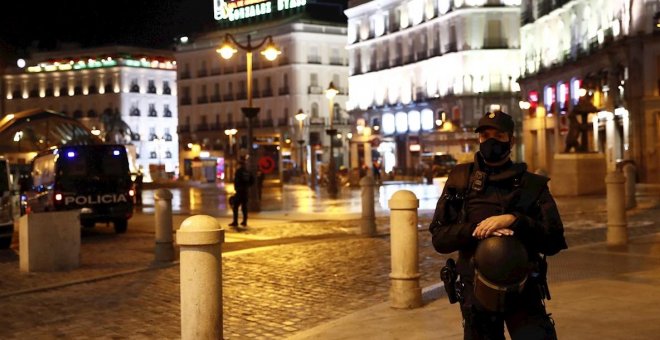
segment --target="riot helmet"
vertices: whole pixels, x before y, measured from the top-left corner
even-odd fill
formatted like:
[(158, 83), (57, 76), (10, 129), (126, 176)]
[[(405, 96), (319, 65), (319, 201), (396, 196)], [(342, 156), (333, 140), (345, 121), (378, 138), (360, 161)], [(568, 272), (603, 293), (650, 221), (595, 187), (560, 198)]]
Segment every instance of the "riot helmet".
[(531, 268), (527, 251), (519, 239), (513, 236), (487, 237), (478, 244), (474, 257), (475, 274), (474, 293), (476, 299), (483, 307), (491, 311), (503, 311), (506, 299), (509, 294), (522, 292)]

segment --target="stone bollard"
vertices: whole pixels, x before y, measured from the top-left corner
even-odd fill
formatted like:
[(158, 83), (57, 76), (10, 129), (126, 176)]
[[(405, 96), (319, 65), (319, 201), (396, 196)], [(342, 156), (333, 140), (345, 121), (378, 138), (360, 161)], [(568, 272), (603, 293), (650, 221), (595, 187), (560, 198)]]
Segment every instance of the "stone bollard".
[(623, 175), (620, 171), (608, 172), (605, 179), (607, 191), (606, 195), (607, 199), (607, 245), (614, 246), (626, 245), (628, 240), (627, 233), (627, 226), (624, 196), (624, 185), (625, 179)]
[(623, 171), (625, 178), (625, 205), (626, 209), (630, 209), (635, 208), (637, 204), (636, 199), (636, 168), (634, 164), (627, 162), (623, 167)]
[(180, 247), (180, 292), (181, 314), (181, 340), (214, 339), (223, 339), (222, 266), (221, 247), (224, 240), (224, 232), (215, 218), (207, 215), (196, 215), (188, 218), (182, 222), (181, 227), (177, 232), (177, 242)]
[(172, 210), (172, 193), (166, 189), (159, 189), (154, 193), (155, 209), (155, 262), (166, 262), (173, 261), (175, 258), (173, 243)]
[(391, 213), (390, 221), (391, 237), (391, 270), (390, 307), (395, 308), (416, 308), (422, 306), (421, 289), (419, 283), (420, 276), (419, 269), (418, 240), (417, 225), (418, 221), (417, 210), (419, 206), (419, 201), (413, 192), (406, 190), (401, 190), (396, 192), (388, 202)]
[(362, 212), (361, 227), (361, 234), (367, 236), (374, 236), (376, 233), (375, 212), (374, 193), (375, 181), (373, 177), (369, 176), (364, 176), (359, 182), (361, 189)]

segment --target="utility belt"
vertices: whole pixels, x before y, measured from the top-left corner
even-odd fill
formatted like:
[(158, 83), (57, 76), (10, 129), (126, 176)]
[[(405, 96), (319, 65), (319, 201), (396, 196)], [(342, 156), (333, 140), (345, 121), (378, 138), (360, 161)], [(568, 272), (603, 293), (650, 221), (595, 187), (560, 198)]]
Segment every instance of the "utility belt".
[[(531, 284), (536, 285), (541, 299), (546, 300), (551, 300), (551, 297), (547, 281), (547, 262), (545, 257), (539, 258), (529, 276), (521, 282), (510, 286), (503, 287), (489, 281), (477, 272), (475, 272), (474, 295), (489, 295), (494, 298), (487, 305), (496, 306), (502, 305), (505, 297), (509, 294), (515, 294), (521, 292), (526, 284)], [(441, 270), (441, 279), (444, 283), (445, 290), (450, 303), (453, 304), (457, 302), (464, 303), (464, 292), (465, 284), (460, 281), (455, 261), (450, 258), (446, 261), (446, 265)], [(490, 294), (483, 294), (488, 289)]]

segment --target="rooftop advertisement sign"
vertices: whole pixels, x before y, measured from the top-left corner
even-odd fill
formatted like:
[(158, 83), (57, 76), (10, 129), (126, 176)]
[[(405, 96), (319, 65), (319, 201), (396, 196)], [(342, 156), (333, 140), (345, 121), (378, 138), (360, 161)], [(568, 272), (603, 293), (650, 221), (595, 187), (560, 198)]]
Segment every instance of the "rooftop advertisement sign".
[(306, 0), (213, 0), (214, 10), (214, 18), (219, 21), (227, 20), (230, 21), (235, 21), (264, 15), (276, 12), (284, 11), (290, 9), (301, 7), (306, 5)]

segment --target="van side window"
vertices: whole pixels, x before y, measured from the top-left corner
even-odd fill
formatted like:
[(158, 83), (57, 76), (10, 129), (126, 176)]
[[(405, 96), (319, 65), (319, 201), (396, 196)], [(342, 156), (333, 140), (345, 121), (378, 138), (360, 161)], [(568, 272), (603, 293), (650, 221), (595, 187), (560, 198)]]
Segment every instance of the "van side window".
[(55, 177), (54, 171), (55, 165), (55, 160), (57, 156), (53, 154), (48, 154), (50, 155), (45, 155), (34, 160), (34, 164), (32, 176), (33, 176), (33, 185), (37, 188), (50, 188), (53, 186)]

